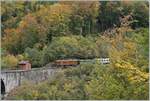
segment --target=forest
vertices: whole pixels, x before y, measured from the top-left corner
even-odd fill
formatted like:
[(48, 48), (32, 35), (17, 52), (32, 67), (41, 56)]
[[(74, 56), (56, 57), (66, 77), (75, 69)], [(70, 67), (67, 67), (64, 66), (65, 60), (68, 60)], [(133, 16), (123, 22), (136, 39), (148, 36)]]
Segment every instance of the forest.
[[(84, 62), (74, 68), (67, 68), (63, 70), (51, 80), (44, 81), (36, 85), (28, 82), (12, 91), (6, 99), (23, 100), (148, 100), (149, 98), (149, 1), (130, 1), (126, 0), (118, 1), (59, 1), (1, 1), (1, 69), (3, 70), (18, 69), (18, 65), (19, 61), (26, 60), (30, 61), (32, 65), (32, 68), (40, 68), (51, 62), (52, 62), (58, 59), (91, 59), (91, 62)], [(106, 58), (110, 57), (110, 64), (104, 65), (98, 62), (95, 58)]]

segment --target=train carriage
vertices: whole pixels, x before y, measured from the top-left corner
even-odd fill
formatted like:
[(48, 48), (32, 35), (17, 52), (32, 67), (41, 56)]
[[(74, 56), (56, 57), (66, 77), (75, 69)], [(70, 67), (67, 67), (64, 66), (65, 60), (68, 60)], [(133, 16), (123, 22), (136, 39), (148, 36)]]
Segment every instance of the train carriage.
[[(53, 62), (53, 66), (60, 67), (71, 66), (75, 66), (79, 65), (79, 64), (84, 62), (85, 63), (89, 62), (92, 63), (93, 61), (93, 63), (96, 61), (93, 59), (63, 59), (61, 60), (56, 60)], [(110, 63), (110, 59), (108, 58), (97, 58), (99, 59), (95, 59), (99, 61), (97, 62), (100, 62), (102, 64), (109, 64)]]
[(66, 60), (56, 60), (54, 63), (55, 66), (64, 66), (62, 67), (69, 66), (77, 66), (79, 63), (79, 61), (75, 59), (68, 59)]

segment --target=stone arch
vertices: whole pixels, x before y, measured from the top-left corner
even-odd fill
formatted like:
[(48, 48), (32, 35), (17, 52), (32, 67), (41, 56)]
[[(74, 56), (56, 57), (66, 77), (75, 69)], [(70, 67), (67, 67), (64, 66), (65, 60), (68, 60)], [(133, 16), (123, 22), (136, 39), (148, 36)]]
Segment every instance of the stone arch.
[(6, 93), (5, 86), (3, 79), (1, 79), (1, 94), (4, 95)]

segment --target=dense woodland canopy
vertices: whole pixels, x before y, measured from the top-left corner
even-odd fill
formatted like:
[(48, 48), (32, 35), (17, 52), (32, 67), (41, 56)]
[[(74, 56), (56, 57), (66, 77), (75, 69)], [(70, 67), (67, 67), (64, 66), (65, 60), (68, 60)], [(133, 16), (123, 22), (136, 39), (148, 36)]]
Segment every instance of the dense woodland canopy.
[[(89, 2), (81, 1), (6, 1), (2, 1), (1, 10), (2, 50), (2, 69), (17, 69), (18, 62), (22, 60), (28, 60), (32, 63), (32, 67), (41, 67), (57, 59), (66, 59), (70, 58), (81, 59), (92, 59), (92, 61), (87, 63), (82, 63), (76, 68), (70, 68), (62, 70), (62, 74), (57, 75), (52, 82), (47, 81), (37, 85), (32, 85), (28, 84), (20, 87), (10, 95), (10, 99), (104, 99), (138, 99), (148, 99), (148, 76), (149, 70), (148, 66), (149, 46), (149, 5), (148, 1), (128, 1), (124, 0), (122, 1), (87, 1)], [(104, 58), (109, 57), (111, 61), (109, 65), (104, 65), (97, 63), (96, 58)]]

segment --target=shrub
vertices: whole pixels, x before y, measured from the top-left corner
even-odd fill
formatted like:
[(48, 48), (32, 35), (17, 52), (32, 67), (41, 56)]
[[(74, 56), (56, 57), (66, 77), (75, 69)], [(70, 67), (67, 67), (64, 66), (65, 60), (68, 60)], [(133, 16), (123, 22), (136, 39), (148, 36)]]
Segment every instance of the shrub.
[(24, 60), (24, 56), (20, 54), (18, 56), (17, 54), (17, 59), (20, 61)]
[(15, 69), (17, 67), (18, 63), (18, 59), (13, 55), (8, 55), (3, 57), (2, 58), (2, 69), (7, 69), (5, 68), (10, 69)]

